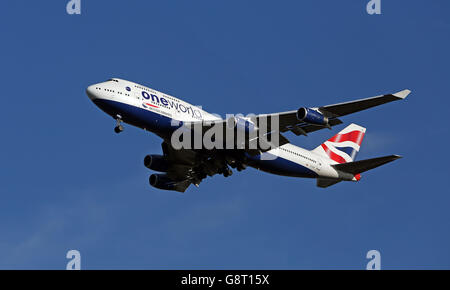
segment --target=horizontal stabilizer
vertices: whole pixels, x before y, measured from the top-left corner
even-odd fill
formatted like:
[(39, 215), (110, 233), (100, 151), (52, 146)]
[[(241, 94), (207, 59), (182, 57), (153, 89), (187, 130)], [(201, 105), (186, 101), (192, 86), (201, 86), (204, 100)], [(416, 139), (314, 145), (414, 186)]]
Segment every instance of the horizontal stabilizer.
[(340, 182), (342, 180), (337, 179), (319, 178), (317, 178), (317, 186), (321, 188), (325, 188), (333, 185)]
[(402, 157), (398, 155), (389, 155), (391, 156), (387, 156), (369, 159), (346, 163), (331, 165), (333, 167), (337, 170), (347, 173), (354, 174), (358, 174), (372, 169), (393, 161)]

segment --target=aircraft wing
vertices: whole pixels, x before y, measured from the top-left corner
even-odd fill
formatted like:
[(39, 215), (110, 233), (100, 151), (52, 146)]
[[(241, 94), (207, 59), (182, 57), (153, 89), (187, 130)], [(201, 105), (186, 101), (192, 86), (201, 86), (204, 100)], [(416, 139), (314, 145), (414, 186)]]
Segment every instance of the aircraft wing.
[[(266, 131), (264, 135), (255, 134), (253, 135), (248, 132), (244, 134), (242, 140), (237, 141), (236, 136), (237, 126), (242, 125), (241, 129), (245, 131), (249, 128), (244, 128), (251, 118), (251, 122), (256, 122), (256, 116), (244, 119), (234, 118), (223, 120), (192, 122), (185, 122), (184, 126), (189, 129), (191, 129), (195, 135), (196, 129), (200, 129), (196, 132), (201, 132), (203, 138), (204, 134), (215, 126), (217, 126), (221, 132), (220, 136), (222, 144), (222, 148), (227, 148), (229, 142), (234, 142), (236, 147), (245, 150), (248, 154), (254, 155), (270, 150), (271, 148), (281, 146), (290, 142), (286, 137), (282, 135), (278, 128), (274, 128)], [(229, 131), (233, 131), (233, 134), (229, 134)], [(194, 144), (191, 144), (191, 148), (194, 148)], [(273, 139), (278, 141), (272, 143)], [(226, 139), (229, 137), (231, 138), (230, 140)], [(235, 125), (239, 122), (239, 125)]]
[(185, 149), (174, 149), (169, 143), (164, 141), (162, 144), (163, 153), (165, 158), (169, 161), (170, 165), (166, 173), (166, 174), (176, 185), (174, 190), (181, 192), (183, 192), (192, 184), (199, 186), (202, 180), (208, 176), (213, 176), (217, 174), (222, 174), (225, 167), (225, 151)]
[[(319, 112), (329, 119), (328, 121), (329, 128), (330, 127), (343, 123), (338, 118), (346, 115), (364, 110), (390, 102), (404, 99), (410, 94), (410, 90), (405, 89), (405, 90), (392, 94), (383, 95), (341, 103), (312, 108), (310, 108)], [(297, 110), (291, 111), (269, 114), (258, 115), (257, 119), (278, 117), (279, 119), (280, 132), (292, 131), (295, 135), (307, 135), (307, 133), (313, 132), (328, 127), (323, 125), (317, 125), (301, 121), (297, 117)]]
[[(246, 118), (233, 118), (225, 120), (203, 121), (200, 122), (186, 123), (191, 129), (195, 129), (196, 126), (200, 126), (202, 134), (217, 124), (224, 130), (222, 135), (224, 146), (230, 140), (226, 140), (226, 130), (236, 130), (236, 126), (241, 125), (243, 129), (248, 130), (254, 124), (259, 131), (262, 127), (267, 128), (267, 132), (262, 139), (261, 136), (253, 137), (246, 134), (242, 144), (246, 143), (244, 148), (247, 153), (254, 155), (285, 144), (290, 142), (281, 133), (290, 131), (297, 135), (304, 135), (319, 130), (341, 124), (342, 122), (338, 117), (343, 116), (394, 101), (404, 99), (411, 92), (407, 89), (396, 93), (383, 95), (336, 104), (310, 108), (307, 109), (327, 119), (326, 125), (320, 125), (298, 119), (298, 114), (299, 110), (268, 114), (262, 114)], [(260, 144), (270, 145), (273, 136), (278, 137), (275, 146), (255, 146)], [(278, 118), (278, 122), (272, 123), (274, 118)], [(272, 128), (274, 124), (278, 124), (276, 128)], [(258, 148), (256, 149), (247, 149), (249, 148)], [(254, 147), (249, 145), (255, 144)]]
[(171, 179), (176, 183), (175, 189), (180, 192), (184, 192), (192, 183), (196, 183), (197, 185), (201, 182), (202, 178), (197, 178), (195, 168), (199, 165), (195, 163), (197, 159), (197, 154), (192, 150), (181, 149), (176, 151), (169, 143), (163, 142), (162, 144), (163, 154), (171, 164), (166, 174)]
[(405, 90), (398, 92), (394, 94), (390, 94), (384, 95), (363, 99), (331, 105), (324, 106), (319, 108), (320, 111), (329, 116), (334, 117), (344, 116), (353, 113), (394, 101), (404, 99), (410, 94), (410, 90), (405, 89)]

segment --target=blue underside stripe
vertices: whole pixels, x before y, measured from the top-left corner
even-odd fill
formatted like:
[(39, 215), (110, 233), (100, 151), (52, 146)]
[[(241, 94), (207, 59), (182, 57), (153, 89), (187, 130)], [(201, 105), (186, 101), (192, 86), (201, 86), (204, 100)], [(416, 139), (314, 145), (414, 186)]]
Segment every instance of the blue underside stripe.
[(318, 174), (312, 170), (302, 165), (292, 161), (277, 156), (267, 152), (260, 155), (253, 156), (246, 154), (249, 161), (252, 166), (264, 171), (275, 174), (287, 176), (298, 177), (307, 177), (314, 178), (318, 177)]
[(108, 114), (114, 117), (119, 113), (122, 117), (124, 122), (129, 123), (135, 126), (149, 130), (159, 135), (161, 134), (170, 134), (180, 126), (171, 126), (172, 119), (154, 112), (141, 108), (123, 103), (109, 100), (99, 99), (95, 99), (94, 102), (97, 106)]

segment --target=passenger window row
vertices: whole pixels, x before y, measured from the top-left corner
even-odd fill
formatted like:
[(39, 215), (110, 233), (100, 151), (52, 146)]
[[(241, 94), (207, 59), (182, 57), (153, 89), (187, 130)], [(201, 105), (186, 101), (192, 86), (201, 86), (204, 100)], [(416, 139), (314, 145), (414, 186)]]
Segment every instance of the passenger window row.
[[(151, 89), (148, 89), (148, 88), (137, 85), (133, 86), (138, 89), (146, 91), (154, 94), (158, 94), (157, 92)], [(162, 97), (170, 100), (178, 102), (178, 100), (170, 96), (166, 95), (162, 95)]]
[[(121, 92), (119, 91), (116, 92), (121, 95), (130, 96), (130, 94)], [(114, 90), (104, 88), (103, 90), (109, 92), (116, 93)], [(101, 88), (97, 87), (96, 88), (97, 90), (101, 90)]]
[(310, 161), (314, 163), (316, 163), (316, 161), (303, 155), (298, 153), (284, 148), (280, 148), (280, 149), (290, 153), (301, 157)]

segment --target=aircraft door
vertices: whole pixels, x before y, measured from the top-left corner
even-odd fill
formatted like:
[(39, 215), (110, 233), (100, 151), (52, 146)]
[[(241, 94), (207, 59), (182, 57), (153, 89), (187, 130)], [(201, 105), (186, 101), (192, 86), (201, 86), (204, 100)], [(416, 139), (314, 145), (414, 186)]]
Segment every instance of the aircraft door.
[(322, 165), (322, 161), (319, 157), (316, 161), (315, 166), (315, 167), (319, 172), (321, 169)]

